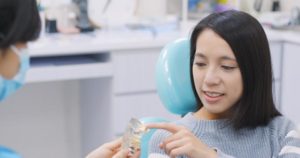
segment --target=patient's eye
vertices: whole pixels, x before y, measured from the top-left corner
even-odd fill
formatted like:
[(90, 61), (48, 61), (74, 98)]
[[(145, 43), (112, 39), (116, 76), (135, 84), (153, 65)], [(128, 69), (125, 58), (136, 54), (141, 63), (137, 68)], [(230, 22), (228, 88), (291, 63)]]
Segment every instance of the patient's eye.
[(221, 67), (225, 70), (228, 71), (230, 71), (236, 68), (237, 67), (231, 66), (222, 65)]
[(195, 62), (194, 64), (199, 67), (203, 67), (207, 65), (203, 62)]

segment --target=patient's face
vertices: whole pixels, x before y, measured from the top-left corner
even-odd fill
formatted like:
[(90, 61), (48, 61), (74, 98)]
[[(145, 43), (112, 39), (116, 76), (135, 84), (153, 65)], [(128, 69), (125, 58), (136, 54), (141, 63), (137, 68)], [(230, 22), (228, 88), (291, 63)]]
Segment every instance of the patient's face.
[(226, 117), (228, 113), (230, 108), (240, 99), (242, 92), (243, 88), (242, 81), (242, 76), (233, 52), (227, 42), (221, 38), (218, 34), (209, 29), (205, 29), (198, 37), (196, 45), (196, 49), (195, 56), (192, 68), (193, 72), (193, 77), (196, 90), (198, 95), (200, 99), (203, 104), (203, 108), (200, 110), (202, 115), (200, 116), (210, 119), (215, 119), (222, 118)]

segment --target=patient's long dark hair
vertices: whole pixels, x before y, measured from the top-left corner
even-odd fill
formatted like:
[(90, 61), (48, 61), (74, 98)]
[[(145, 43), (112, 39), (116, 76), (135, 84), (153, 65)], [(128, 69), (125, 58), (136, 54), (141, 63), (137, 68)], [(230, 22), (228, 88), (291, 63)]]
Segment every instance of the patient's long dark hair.
[[(191, 76), (192, 74), (192, 68), (197, 40), (201, 32), (205, 29), (211, 29), (226, 41), (230, 46), (233, 51), (238, 63), (242, 75), (243, 87), (242, 95), (239, 101), (233, 106), (232, 115), (230, 119), (235, 129), (239, 129), (247, 127), (252, 128), (263, 125), (267, 125), (272, 118), (281, 115), (275, 107), (272, 92), (272, 71), (270, 50), (266, 35), (261, 25), (255, 18), (248, 14), (240, 11), (226, 11), (219, 13), (214, 13), (201, 20), (195, 27), (191, 36), (191, 64), (190, 62), (191, 70)], [(197, 96), (199, 108), (203, 106), (199, 98)], [(193, 88), (196, 95), (197, 94), (194, 86)], [(193, 83), (193, 77), (191, 77)]]

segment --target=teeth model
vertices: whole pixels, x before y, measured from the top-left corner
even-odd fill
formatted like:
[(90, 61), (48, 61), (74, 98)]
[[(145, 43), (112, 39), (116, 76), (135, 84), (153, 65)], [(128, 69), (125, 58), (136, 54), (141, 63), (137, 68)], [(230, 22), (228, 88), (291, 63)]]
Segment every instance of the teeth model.
[(148, 131), (147, 130), (144, 124), (141, 123), (138, 119), (132, 118), (127, 126), (126, 130), (123, 136), (122, 149), (128, 149), (130, 150), (130, 154), (133, 155), (136, 151), (140, 149), (141, 139), (143, 135), (144, 134)]

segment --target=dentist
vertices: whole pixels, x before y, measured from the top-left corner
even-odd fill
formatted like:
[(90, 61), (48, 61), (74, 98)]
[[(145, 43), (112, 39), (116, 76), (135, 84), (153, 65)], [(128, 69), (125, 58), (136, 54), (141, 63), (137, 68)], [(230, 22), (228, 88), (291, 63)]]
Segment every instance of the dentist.
[[(41, 23), (37, 7), (36, 0), (1, 0), (0, 3), (0, 102), (4, 100), (15, 92), (23, 86), (26, 73), (29, 68), (29, 55), (27, 51), (27, 42), (37, 39), (39, 35), (41, 28)], [(20, 156), (11, 150), (5, 147), (0, 147), (0, 158), (20, 158)]]

